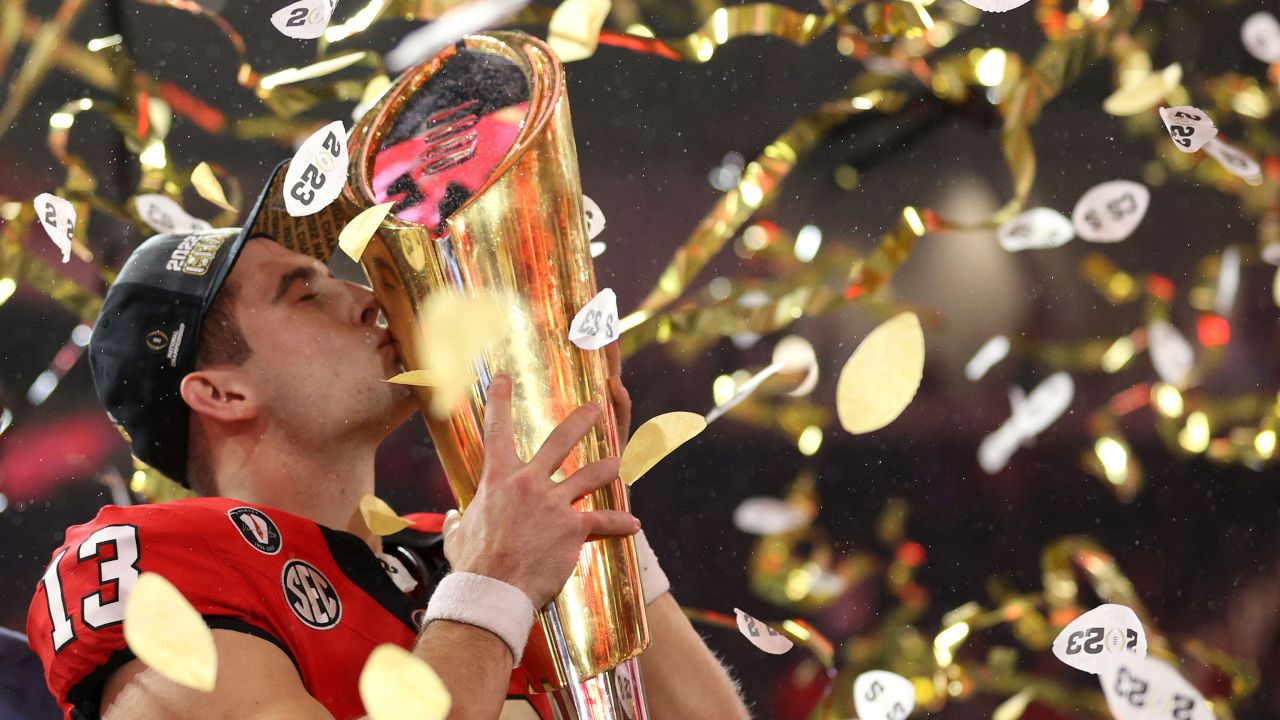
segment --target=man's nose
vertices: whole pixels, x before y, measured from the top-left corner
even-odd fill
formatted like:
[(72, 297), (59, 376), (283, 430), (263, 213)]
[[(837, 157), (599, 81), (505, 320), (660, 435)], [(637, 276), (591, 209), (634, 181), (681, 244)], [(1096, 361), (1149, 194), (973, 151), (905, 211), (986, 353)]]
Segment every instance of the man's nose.
[(378, 324), (380, 308), (372, 292), (366, 288), (354, 283), (349, 283), (358, 314), (358, 324), (365, 326), (374, 326)]

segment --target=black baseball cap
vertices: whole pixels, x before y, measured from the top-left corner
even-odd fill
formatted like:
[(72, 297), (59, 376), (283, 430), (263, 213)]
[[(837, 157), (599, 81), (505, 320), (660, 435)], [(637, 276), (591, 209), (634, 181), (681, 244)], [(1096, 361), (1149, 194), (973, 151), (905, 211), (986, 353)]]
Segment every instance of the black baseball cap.
[(186, 486), (190, 409), (180, 396), (180, 383), (195, 367), (203, 321), (249, 239), (265, 235), (290, 248), (328, 262), (347, 217), (337, 203), (306, 217), (292, 217), (285, 211), (282, 192), (288, 161), (277, 166), (242, 227), (156, 235), (139, 245), (125, 263), (107, 293), (89, 342), (89, 361), (98, 397), (114, 421), (123, 428), (136, 458)]

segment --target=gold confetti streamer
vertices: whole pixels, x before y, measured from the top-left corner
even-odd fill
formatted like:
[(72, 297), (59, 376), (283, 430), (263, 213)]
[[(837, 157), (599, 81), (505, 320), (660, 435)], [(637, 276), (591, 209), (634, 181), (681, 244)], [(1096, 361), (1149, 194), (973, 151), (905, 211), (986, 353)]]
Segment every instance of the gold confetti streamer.
[(201, 197), (218, 206), (231, 211), (235, 211), (236, 207), (229, 203), (220, 184), (211, 167), (207, 162), (201, 162), (191, 171), (190, 180), (192, 185)]
[(373, 206), (362, 211), (351, 220), (340, 232), (338, 242), (340, 249), (354, 261), (359, 262), (370, 240), (379, 227), (394, 204), (394, 201)]

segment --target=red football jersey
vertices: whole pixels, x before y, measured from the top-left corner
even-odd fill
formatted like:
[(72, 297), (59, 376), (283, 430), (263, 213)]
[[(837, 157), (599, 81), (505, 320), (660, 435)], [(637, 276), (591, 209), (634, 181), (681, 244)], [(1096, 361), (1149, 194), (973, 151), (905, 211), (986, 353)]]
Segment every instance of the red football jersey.
[[(111, 673), (133, 658), (122, 636), (123, 601), (142, 572), (157, 572), (175, 585), (213, 628), (246, 632), (275, 644), (293, 660), (305, 688), (339, 720), (347, 720), (365, 714), (356, 688), (359, 674), (370, 651), (383, 642), (411, 648), (417, 636), (416, 620), (431, 588), (405, 593), (389, 573), (406, 573), (405, 565), (382, 560), (358, 537), (279, 510), (223, 498), (198, 498), (151, 505), (104, 507), (92, 522), (70, 528), (38, 586), (28, 614), (28, 640), (43, 662), (48, 685), (68, 719), (97, 718), (102, 688)], [(525, 697), (523, 674), (514, 672), (505, 717), (552, 717), (545, 697)], [(417, 526), (430, 530), (431, 519)]]

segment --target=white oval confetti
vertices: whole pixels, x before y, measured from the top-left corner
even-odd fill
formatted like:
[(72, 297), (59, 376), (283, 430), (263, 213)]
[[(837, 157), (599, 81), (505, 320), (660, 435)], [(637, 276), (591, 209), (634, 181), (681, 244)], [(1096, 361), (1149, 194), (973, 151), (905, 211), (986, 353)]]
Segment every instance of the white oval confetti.
[(34, 198), (33, 204), (40, 222), (50, 238), (62, 253), (62, 263), (69, 262), (72, 249), (72, 240), (77, 217), (75, 208), (68, 200), (49, 193), (41, 193)]
[(1263, 11), (1258, 11), (1249, 16), (1241, 26), (1241, 41), (1248, 52), (1258, 60), (1267, 63), (1272, 63), (1280, 60), (1280, 22), (1273, 14)]
[(118, 590), (125, 601), (123, 632), (128, 647), (144, 664), (166, 678), (185, 687), (207, 692), (215, 688), (218, 660), (216, 647), (211, 631), (199, 613), (169, 581), (156, 573), (143, 572), (131, 589), (122, 587)]
[(388, 202), (369, 207), (358, 214), (348, 222), (340, 232), (339, 237), (339, 246), (343, 252), (356, 262), (360, 261), (369, 242), (395, 203)]
[(611, 0), (565, 0), (555, 10), (548, 26), (548, 43), (563, 63), (590, 58), (596, 51), (600, 31), (611, 9)]
[(1220, 139), (1216, 138), (1207, 143), (1203, 148), (1205, 152), (1219, 162), (1226, 170), (1239, 177), (1248, 179), (1261, 175), (1261, 168), (1257, 161), (1248, 155)]
[(703, 431), (708, 425), (702, 416), (687, 412), (670, 412), (655, 417), (642, 424), (632, 436), (621, 456), (619, 476), (629, 486), (670, 453)]
[(297, 217), (311, 215), (326, 207), (338, 197), (347, 179), (348, 170), (347, 140), (345, 127), (341, 121), (335, 121), (317, 130), (303, 142), (288, 167), (283, 187), (285, 207), (290, 216)]
[(587, 231), (589, 240), (594, 240), (604, 231), (606, 224), (605, 216), (597, 203), (584, 194), (582, 198)]
[(1099, 675), (1104, 695), (1110, 710), (1117, 720), (1212, 720), (1214, 716), (1203, 696), (1173, 668), (1161, 661), (1150, 657), (1124, 656), (1105, 664)]
[(1149, 205), (1150, 193), (1144, 185), (1129, 180), (1113, 180), (1094, 186), (1079, 199), (1072, 212), (1072, 222), (1077, 234), (1083, 239), (1091, 242), (1106, 243), (1120, 242), (1130, 236), (1144, 217)]
[(230, 204), (221, 185), (212, 169), (207, 162), (200, 162), (192, 171), (190, 175), (190, 181), (199, 196), (219, 207), (235, 212), (237, 208)]
[(135, 206), (139, 215), (144, 222), (157, 233), (171, 233), (182, 234), (208, 230), (212, 227), (209, 222), (193, 217), (173, 199), (161, 194), (143, 194), (134, 198)]
[(1220, 260), (1217, 285), (1215, 293), (1214, 306), (1214, 312), (1219, 315), (1225, 317), (1231, 314), (1238, 292), (1241, 269), (1241, 254), (1238, 245), (1231, 245), (1225, 249)]
[(1031, 0), (963, 0), (968, 4), (978, 9), (988, 12), (1002, 13), (1023, 6)]
[(1010, 397), (1012, 411), (1010, 417), (998, 428), (982, 440), (978, 450), (979, 464), (986, 473), (995, 474), (1004, 468), (1016, 450), (1053, 424), (1069, 408), (1074, 396), (1074, 384), (1069, 374), (1059, 371), (1042, 382), (1028, 395), (1019, 388), (1011, 388)]
[(738, 628), (743, 636), (747, 638), (754, 646), (767, 653), (778, 655), (784, 654), (793, 648), (794, 644), (790, 639), (774, 630), (766, 624), (737, 608), (734, 608)]
[(1036, 207), (1022, 213), (997, 229), (997, 241), (1004, 250), (1011, 252), (1034, 249), (1049, 249), (1062, 246), (1074, 238), (1075, 232), (1070, 220), (1055, 210), (1045, 207)]
[(910, 312), (904, 312), (878, 326), (863, 340), (842, 369), (837, 385), (837, 413), (842, 426), (852, 434), (868, 433), (885, 427), (898, 417), (914, 398), (922, 380), (925, 350), (923, 332), (917, 316)]
[(411, 526), (412, 522), (398, 515), (386, 502), (371, 494), (365, 494), (359, 502), (359, 511), (366, 525), (375, 535), (382, 536), (392, 535)]
[(616, 295), (612, 289), (604, 288), (575, 314), (570, 326), (569, 339), (574, 345), (585, 350), (597, 350), (617, 340), (619, 336), (619, 322)]
[(1011, 344), (1009, 338), (1003, 334), (991, 338), (977, 351), (967, 364), (964, 371), (967, 379), (971, 381), (980, 380), (995, 365), (1005, 358), (1011, 350)]
[(809, 521), (805, 514), (791, 504), (781, 499), (769, 497), (753, 497), (745, 500), (734, 510), (733, 523), (741, 531), (749, 534), (762, 536), (784, 534), (804, 527)]
[(1194, 364), (1194, 352), (1190, 344), (1180, 332), (1166, 320), (1153, 320), (1148, 326), (1148, 336), (1149, 352), (1154, 368), (1161, 380), (1180, 389), (1185, 388)]
[(853, 686), (854, 702), (858, 717), (867, 720), (904, 720), (909, 716), (915, 705), (915, 691), (913, 683), (905, 677), (892, 672), (881, 670), (872, 670), (860, 674), (855, 680)]
[(450, 7), (425, 26), (406, 35), (385, 57), (387, 69), (397, 73), (430, 57), (467, 35), (495, 27), (528, 5), (531, 0), (474, 0)]
[(1117, 657), (1123, 653), (1146, 657), (1148, 644), (1144, 629), (1136, 613), (1127, 606), (1109, 603), (1101, 605), (1079, 616), (1065, 627), (1056, 637), (1052, 646), (1053, 654), (1065, 664), (1082, 671), (1093, 674), (1099, 674), (1108, 660)]
[(772, 363), (780, 365), (780, 372), (789, 373), (805, 372), (805, 377), (797, 387), (786, 394), (792, 397), (802, 397), (812, 392), (819, 379), (819, 367), (815, 350), (809, 341), (799, 335), (790, 335), (783, 338), (774, 348), (772, 355)]
[(1160, 108), (1159, 113), (1177, 149), (1185, 153), (1192, 153), (1198, 151), (1210, 140), (1217, 136), (1218, 131), (1208, 114), (1197, 108), (1190, 106), (1177, 106), (1179, 107)]
[(286, 36), (296, 39), (317, 39), (323, 35), (330, 22), (337, 0), (300, 0), (284, 7), (272, 14), (270, 20), (277, 30)]
[(361, 672), (358, 683), (359, 694), (370, 720), (399, 720), (403, 718), (413, 718), (421, 720), (445, 720), (451, 707), (451, 697), (444, 683), (429, 665), (409, 652), (393, 644), (383, 644), (374, 649)]

